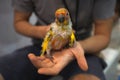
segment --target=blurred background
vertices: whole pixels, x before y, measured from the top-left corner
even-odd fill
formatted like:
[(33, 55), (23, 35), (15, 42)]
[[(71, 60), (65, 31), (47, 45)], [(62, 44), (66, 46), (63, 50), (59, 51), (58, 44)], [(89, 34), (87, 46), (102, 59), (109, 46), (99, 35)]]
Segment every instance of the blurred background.
[[(31, 39), (20, 35), (18, 34), (14, 31), (13, 21), (14, 15), (13, 17), (14, 13), (13, 15), (13, 9), (11, 5), (12, 4), (11, 0), (0, 0), (0, 56), (2, 56), (6, 54), (10, 54), (13, 51), (17, 49), (31, 44)], [(116, 21), (114, 22), (112, 35), (110, 45), (106, 49), (102, 51), (102, 55), (103, 59), (107, 62), (108, 66), (107, 67), (104, 71), (104, 72), (106, 76), (107, 80), (119, 80), (117, 79), (118, 77), (118, 69), (117, 71), (118, 62), (120, 58), (120, 20), (118, 14), (119, 16), (120, 9), (120, 5), (119, 3), (118, 6), (117, 5), (115, 12), (116, 10)], [(33, 25), (36, 20), (36, 18), (33, 14), (30, 20), (30, 21)], [(118, 0), (119, 2), (120, 3), (120, 0)]]

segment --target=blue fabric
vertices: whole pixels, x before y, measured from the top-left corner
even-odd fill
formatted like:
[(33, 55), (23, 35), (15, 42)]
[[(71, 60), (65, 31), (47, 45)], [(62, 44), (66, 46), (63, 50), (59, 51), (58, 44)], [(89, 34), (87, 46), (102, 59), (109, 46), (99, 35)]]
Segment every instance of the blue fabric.
[[(33, 46), (28, 46), (21, 49), (17, 50), (14, 52), (3, 57), (0, 57), (0, 74), (1, 72), (5, 79), (6, 80), (47, 80), (47, 79), (52, 77), (53, 76), (49, 76), (41, 75), (37, 73), (37, 69), (32, 65), (27, 56), (29, 52), (36, 53), (34, 54), (39, 55), (40, 49), (40, 47), (39, 46), (35, 46), (31, 45)], [(81, 73), (85, 73), (92, 74), (98, 76), (101, 80), (105, 80), (105, 75), (104, 77), (103, 71), (105, 64), (103, 64), (103, 61), (99, 58), (95, 56), (91, 55), (86, 55), (87, 63), (88, 61), (89, 70), (87, 72), (83, 72), (78, 66), (78, 65), (75, 60), (73, 61), (67, 66), (63, 69), (59, 75), (63, 76), (64, 78), (64, 80), (66, 80), (73, 75)]]

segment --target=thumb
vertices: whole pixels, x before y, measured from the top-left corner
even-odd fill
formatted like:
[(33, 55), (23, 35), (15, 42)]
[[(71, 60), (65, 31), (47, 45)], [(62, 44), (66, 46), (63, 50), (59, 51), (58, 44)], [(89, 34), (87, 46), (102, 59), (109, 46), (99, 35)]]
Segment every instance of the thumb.
[(74, 48), (71, 48), (71, 50), (74, 56), (75, 56), (75, 60), (76, 59), (79, 66), (82, 70), (87, 71), (88, 69), (88, 67), (87, 62), (84, 55), (84, 50), (82, 48), (78, 42)]
[(57, 75), (59, 75), (57, 74), (61, 71), (60, 70), (55, 64), (55, 66), (46, 68), (39, 68), (38, 71), (39, 74), (48, 75), (54, 75), (52, 76)]
[(82, 56), (78, 53), (74, 55), (80, 68), (85, 71), (89, 70), (88, 69), (87, 61), (86, 60), (84, 55), (82, 55)]

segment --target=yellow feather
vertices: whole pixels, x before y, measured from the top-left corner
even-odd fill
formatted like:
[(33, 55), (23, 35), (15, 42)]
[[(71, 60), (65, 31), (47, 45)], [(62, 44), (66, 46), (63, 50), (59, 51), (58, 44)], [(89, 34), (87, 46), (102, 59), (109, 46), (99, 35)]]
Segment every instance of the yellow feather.
[(48, 43), (48, 41), (44, 41), (42, 45), (42, 49), (40, 57), (41, 55), (42, 57), (47, 49)]
[(47, 33), (49, 34), (45, 36), (47, 37), (45, 37), (43, 42), (42, 45), (41, 55), (39, 56), (43, 56), (45, 53), (48, 47), (48, 42), (49, 44), (50, 39), (53, 34), (52, 30), (51, 30)]
[(72, 32), (71, 37), (70, 46), (73, 46), (73, 44), (76, 39), (73, 31)]

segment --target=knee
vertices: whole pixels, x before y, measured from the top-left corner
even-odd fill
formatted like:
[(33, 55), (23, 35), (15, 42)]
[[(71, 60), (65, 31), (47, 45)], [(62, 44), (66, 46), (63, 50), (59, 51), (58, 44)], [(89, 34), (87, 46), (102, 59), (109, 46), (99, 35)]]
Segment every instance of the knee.
[(74, 76), (73, 76), (68, 80), (101, 80), (99, 78), (93, 75), (89, 74), (79, 74)]
[(4, 80), (4, 79), (1, 73), (0, 75), (0, 80)]

